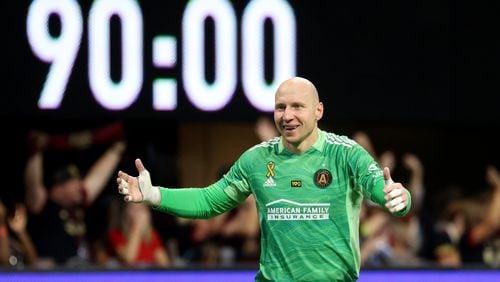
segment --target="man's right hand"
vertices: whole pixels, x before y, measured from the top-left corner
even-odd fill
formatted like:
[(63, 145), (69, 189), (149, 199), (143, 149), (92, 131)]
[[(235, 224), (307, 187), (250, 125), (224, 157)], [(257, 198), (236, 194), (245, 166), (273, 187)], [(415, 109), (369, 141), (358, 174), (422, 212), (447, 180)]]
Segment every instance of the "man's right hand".
[(159, 205), (161, 198), (161, 194), (158, 186), (153, 186), (151, 182), (150, 174), (145, 168), (141, 160), (136, 158), (135, 163), (140, 176), (135, 177), (131, 176), (125, 172), (119, 171), (117, 180), (118, 188), (118, 192), (123, 195), (126, 202), (132, 202), (137, 203), (144, 202), (150, 205), (156, 206)]

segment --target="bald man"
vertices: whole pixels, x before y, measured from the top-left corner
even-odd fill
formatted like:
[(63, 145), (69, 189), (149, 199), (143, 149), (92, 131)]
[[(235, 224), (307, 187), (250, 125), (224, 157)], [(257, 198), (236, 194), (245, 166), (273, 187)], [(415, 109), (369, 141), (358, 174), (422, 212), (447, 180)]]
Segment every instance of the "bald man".
[(367, 198), (397, 216), (403, 216), (409, 212), (411, 205), (411, 195), (401, 184), (393, 182), (388, 168), (381, 169), (379, 165), (367, 151), (351, 139), (318, 129), (318, 122), (322, 117), (324, 109), (316, 88), (309, 80), (299, 77), (293, 77), (281, 83), (275, 95), (274, 121), (280, 136), (258, 144), (244, 152), (227, 173), (218, 181), (204, 188), (171, 189), (152, 185), (150, 176), (139, 158), (135, 162), (140, 176), (134, 177), (122, 171), (118, 172), (118, 190), (126, 202), (146, 202), (155, 209), (177, 216), (189, 218), (209, 218), (230, 210), (243, 202), (251, 193), (255, 197), (261, 229), (261, 250), (259, 270), (255, 277), (255, 281), (357, 281), (360, 268), (359, 231), (359, 215), (362, 199)]

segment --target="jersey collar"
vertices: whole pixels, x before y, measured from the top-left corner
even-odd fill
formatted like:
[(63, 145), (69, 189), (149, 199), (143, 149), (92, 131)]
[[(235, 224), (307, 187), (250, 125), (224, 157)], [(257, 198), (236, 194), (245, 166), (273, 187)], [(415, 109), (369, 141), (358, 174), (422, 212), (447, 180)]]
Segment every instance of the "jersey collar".
[[(325, 145), (324, 147), (325, 141), (325, 132), (322, 130), (318, 128), (318, 138), (316, 141), (308, 151), (312, 149), (314, 149), (320, 152), (323, 152)], [(280, 137), (280, 141), (278, 144), (278, 153), (282, 154), (280, 153), (288, 152), (285, 148), (283, 144), (282, 137)]]

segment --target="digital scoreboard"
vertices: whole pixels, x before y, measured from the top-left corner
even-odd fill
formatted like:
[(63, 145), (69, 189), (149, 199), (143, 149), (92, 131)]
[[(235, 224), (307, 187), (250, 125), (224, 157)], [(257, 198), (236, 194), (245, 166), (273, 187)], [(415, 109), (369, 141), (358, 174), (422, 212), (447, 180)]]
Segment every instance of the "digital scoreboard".
[(395, 3), (365, 2), (258, 0), (234, 1), (223, 0), (159, 1), (116, 0), (34, 0), (4, 2), (8, 39), (1, 42), (10, 50), (3, 54), (6, 67), (1, 116), (9, 118), (43, 119), (47, 117), (56, 118), (96, 119), (103, 118), (141, 118), (157, 120), (205, 120), (213, 118), (225, 120), (251, 119), (272, 111), (274, 92), (281, 81), (295, 75), (303, 76), (314, 82), (325, 105), (325, 121), (362, 122), (393, 121), (433, 125), (437, 122), (453, 123), (500, 124), (498, 75), (495, 18), (494, 9), (485, 9), (478, 4), (455, 3), (436, 5), (434, 1), (407, 1)]
[[(172, 34), (155, 34), (145, 31), (148, 26), (139, 2), (132, 0), (101, 0), (92, 2), (87, 13), (82, 13), (82, 8), (76, 0), (35, 0), (29, 6), (26, 18), (26, 32), (30, 48), (36, 58), (47, 64), (47, 73), (40, 89), (37, 105), (40, 110), (58, 110), (68, 92), (68, 83), (75, 68), (83, 68), (88, 72), (86, 81), (97, 106), (112, 111), (122, 111), (131, 108), (141, 95), (150, 95), (151, 111), (176, 111), (178, 107), (178, 94), (183, 91), (193, 107), (201, 111), (217, 111), (226, 107), (236, 93), (237, 85), (242, 85), (242, 93), (253, 107), (259, 111), (268, 112), (273, 110), (274, 92), (278, 83), (296, 74), (296, 21), (293, 9), (285, 0), (252, 0), (246, 5), (238, 17), (231, 2), (222, 0), (200, 0), (190, 1), (181, 9), (177, 10), (181, 28)], [(267, 81), (265, 74), (265, 27), (268, 23), (272, 29), (273, 59), (272, 81)], [(175, 76), (145, 77), (146, 68), (179, 69)], [(88, 52), (83, 66), (75, 63), (83, 48)], [(59, 23), (57, 34), (51, 33), (51, 17)], [(208, 59), (206, 43), (213, 45), (213, 52)], [(213, 36), (209, 40), (206, 28), (210, 24)], [(206, 71), (210, 66), (213, 79), (207, 79)], [(113, 35), (120, 41), (115, 47), (111, 44)], [(112, 68), (117, 68), (118, 75), (113, 76)], [(112, 55), (119, 56), (117, 62), (113, 62)], [(149, 49), (149, 56), (145, 56), (145, 49)], [(86, 36), (87, 44), (81, 43)], [(165, 10), (170, 8), (165, 4)]]

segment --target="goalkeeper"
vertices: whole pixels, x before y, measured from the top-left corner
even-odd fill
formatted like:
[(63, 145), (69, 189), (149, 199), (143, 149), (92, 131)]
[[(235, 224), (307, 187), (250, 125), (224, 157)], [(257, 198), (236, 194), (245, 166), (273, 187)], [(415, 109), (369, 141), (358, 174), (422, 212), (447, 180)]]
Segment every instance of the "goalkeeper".
[(145, 202), (154, 209), (180, 217), (193, 218), (209, 218), (228, 211), (240, 204), (252, 193), (255, 197), (261, 229), (261, 250), (259, 270), (255, 277), (255, 281), (357, 281), (360, 269), (359, 230), (359, 214), (362, 201), (366, 198), (397, 216), (403, 216), (409, 212), (411, 205), (411, 194), (399, 183), (393, 182), (388, 168), (382, 168), (364, 148), (347, 137), (324, 131), (318, 128), (318, 122), (322, 117), (325, 107), (320, 100), (315, 86), (307, 79), (295, 77), (285, 81), (278, 87), (275, 97), (274, 120), (280, 136), (258, 144), (244, 152), (220, 180), (204, 188), (171, 189), (152, 185), (149, 173), (139, 158), (135, 162), (139, 175), (135, 177), (119, 170), (117, 180), (119, 193), (123, 195), (125, 201), (133, 203)]

